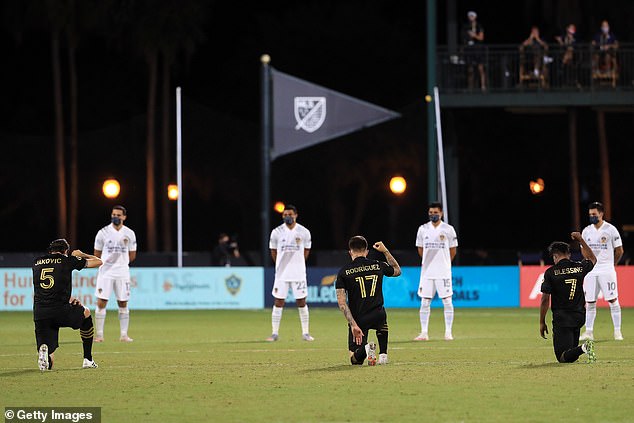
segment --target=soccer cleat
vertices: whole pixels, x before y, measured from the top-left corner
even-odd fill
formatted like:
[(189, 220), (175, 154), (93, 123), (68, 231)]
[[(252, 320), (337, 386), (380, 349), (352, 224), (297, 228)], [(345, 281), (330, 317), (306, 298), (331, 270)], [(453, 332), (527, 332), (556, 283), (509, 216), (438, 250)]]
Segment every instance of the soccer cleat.
[(377, 362), (376, 348), (376, 344), (373, 342), (371, 342), (366, 345), (367, 358), (369, 367), (370, 366), (375, 366)]
[(588, 331), (586, 330), (580, 337), (579, 339), (584, 341), (587, 340), (594, 340), (593, 333), (592, 331)]
[(89, 360), (85, 358), (84, 358), (82, 367), (83, 369), (92, 368), (98, 368), (98, 365), (93, 361), (95, 360)]
[(446, 333), (444, 339), (448, 341), (454, 340), (454, 339), (451, 333)]
[(126, 342), (128, 343), (133, 342), (133, 339), (126, 335), (125, 336), (121, 336), (119, 340), (121, 342)]
[(310, 334), (306, 333), (302, 335), (302, 339), (305, 341), (314, 341), (314, 339)]
[(278, 334), (273, 334), (265, 340), (268, 342), (274, 342), (278, 340), (279, 338)]
[(40, 371), (45, 371), (49, 369), (49, 362), (48, 347), (46, 344), (42, 344), (39, 349), (38, 358), (38, 366)]
[(623, 336), (620, 330), (615, 330), (614, 333), (614, 339), (620, 341), (624, 340)]
[(588, 363), (592, 363), (596, 362), (596, 356), (594, 348), (594, 341), (590, 339), (584, 343), (585, 348), (588, 358)]
[(415, 338), (413, 339), (416, 341), (425, 341), (429, 340), (428, 335), (427, 333), (423, 332), (422, 332)]
[(381, 365), (389, 364), (388, 363), (388, 358), (387, 354), (379, 354), (378, 364)]
[(100, 343), (104, 342), (104, 338), (100, 336), (96, 336), (95, 338), (94, 336), (93, 342), (96, 343)]

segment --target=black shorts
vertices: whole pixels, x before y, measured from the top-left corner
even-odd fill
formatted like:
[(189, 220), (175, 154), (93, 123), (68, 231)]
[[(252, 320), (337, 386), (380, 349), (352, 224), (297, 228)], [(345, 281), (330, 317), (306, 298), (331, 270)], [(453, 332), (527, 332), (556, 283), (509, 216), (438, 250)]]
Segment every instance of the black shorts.
[(53, 353), (58, 347), (59, 328), (64, 327), (69, 327), (76, 330), (80, 328), (85, 318), (84, 313), (84, 307), (81, 305), (69, 305), (61, 308), (53, 317), (35, 320), (35, 332), (37, 347), (38, 351), (41, 344), (46, 344), (48, 347), (49, 354)]
[[(388, 327), (387, 322), (387, 317), (385, 309), (382, 306), (380, 309), (376, 309), (363, 316), (359, 317), (357, 323), (363, 332), (363, 338), (362, 345), (367, 344), (368, 333), (370, 329), (379, 330), (387, 330)], [(359, 348), (354, 339), (349, 325), (348, 328), (348, 341), (349, 351), (354, 351)]]

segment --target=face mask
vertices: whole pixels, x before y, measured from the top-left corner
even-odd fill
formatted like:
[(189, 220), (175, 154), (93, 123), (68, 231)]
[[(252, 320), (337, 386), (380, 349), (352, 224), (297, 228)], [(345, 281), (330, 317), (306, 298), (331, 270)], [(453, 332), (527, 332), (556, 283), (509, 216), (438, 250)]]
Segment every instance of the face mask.
[(599, 221), (599, 217), (597, 216), (590, 216), (589, 219), (590, 223), (593, 224), (597, 224)]
[(121, 218), (117, 217), (112, 217), (111, 219), (112, 223), (116, 226), (118, 226), (122, 223)]
[(439, 221), (440, 220), (440, 216), (435, 214), (431, 215), (429, 215), (429, 218), (431, 222), (435, 223)]
[(287, 216), (283, 218), (284, 223), (290, 226), (291, 225), (293, 224), (294, 220), (294, 218), (290, 216)]
[(601, 28), (603, 33), (607, 34), (609, 31), (609, 27), (603, 27)]

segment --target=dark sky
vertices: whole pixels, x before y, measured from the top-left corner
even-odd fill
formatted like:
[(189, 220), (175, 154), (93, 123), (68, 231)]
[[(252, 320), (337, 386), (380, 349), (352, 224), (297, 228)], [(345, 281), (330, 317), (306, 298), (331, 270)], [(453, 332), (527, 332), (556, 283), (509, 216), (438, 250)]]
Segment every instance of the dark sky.
[[(399, 112), (402, 118), (279, 159), (273, 163), (273, 199), (297, 204), (301, 221), (313, 231), (314, 249), (342, 249), (349, 234), (349, 222), (360, 214), (360, 231), (372, 239), (386, 239), (396, 248), (412, 248), (417, 227), (427, 219), (425, 76), (425, 2), (344, 1), (263, 2), (249, 9), (242, 2), (208, 2), (200, 26), (201, 37), (189, 54), (178, 53), (170, 78), (170, 133), (173, 152), (173, 89), (182, 86), (184, 99), (184, 244), (187, 251), (209, 250), (222, 230), (238, 236), (243, 249), (259, 249), (260, 236), (259, 57), (270, 53), (275, 69)], [(566, 115), (521, 115), (499, 109), (447, 110), (444, 123), (456, 129), (453, 142), (459, 157), (459, 236), (464, 249), (541, 249), (554, 238), (563, 238), (571, 228)], [(102, 180), (112, 175), (124, 185), (118, 201), (129, 207), (129, 226), (136, 230), (143, 250), (146, 237), (145, 200), (145, 121), (148, 87), (147, 66), (129, 34), (117, 35), (112, 27), (96, 27), (83, 32), (77, 51), (79, 91), (79, 216), (78, 247), (90, 251), (97, 229), (107, 223), (112, 202), (99, 193)], [(0, 98), (0, 140), (4, 146), (0, 174), (5, 200), (0, 210), (6, 251), (38, 251), (58, 235), (55, 222), (57, 216), (50, 33), (41, 15), (17, 32), (5, 2), (2, 22), (3, 94)], [(458, 24), (462, 24), (467, 10), (477, 10), (489, 43), (516, 44), (527, 36), (531, 24), (538, 24), (548, 42), (569, 22), (576, 22), (581, 39), (589, 39), (605, 17), (623, 41), (634, 41), (632, 1), (542, 1), (457, 1)], [(633, 156), (634, 120), (631, 114), (611, 113), (607, 117), (615, 224), (632, 223), (632, 168), (620, 159)], [(597, 157), (596, 114), (590, 109), (580, 109), (579, 122), (582, 205), (602, 195)], [(396, 201), (386, 188), (390, 176), (399, 173), (408, 178), (408, 192)], [(528, 189), (528, 181), (542, 176), (547, 183), (545, 195), (533, 198)], [(438, 1), (438, 41), (446, 41), (444, 1)], [(157, 131), (157, 183), (160, 170), (161, 97), (159, 90)], [(67, 43), (61, 42), (65, 96), (68, 88)], [(359, 203), (359, 174), (371, 187), (363, 203)], [(159, 202), (158, 239), (164, 239)], [(144, 4), (113, 1), (110, 15), (122, 4)], [(172, 159), (169, 173), (176, 174)]]

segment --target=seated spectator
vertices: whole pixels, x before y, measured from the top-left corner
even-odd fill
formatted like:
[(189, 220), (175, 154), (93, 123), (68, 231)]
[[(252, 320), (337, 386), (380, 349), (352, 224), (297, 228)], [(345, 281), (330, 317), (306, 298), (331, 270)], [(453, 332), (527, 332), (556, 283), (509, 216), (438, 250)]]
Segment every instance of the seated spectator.
[(545, 65), (550, 58), (547, 56), (548, 50), (548, 44), (541, 39), (539, 29), (537, 26), (532, 26), (529, 37), (520, 45), (520, 64), (521, 62), (520, 77), (522, 80), (539, 79), (543, 79), (545, 72)]
[(609, 72), (616, 67), (616, 51), (618, 48), (618, 40), (614, 33), (610, 31), (609, 21), (605, 20), (601, 22), (601, 29), (594, 37), (592, 43), (595, 53), (593, 56), (593, 69), (599, 72)]
[(561, 59), (559, 63), (560, 67), (560, 75), (565, 85), (574, 85), (579, 86), (577, 79), (577, 66), (575, 54), (575, 50), (577, 42), (576, 35), (576, 28), (575, 24), (569, 24), (566, 28), (565, 33), (561, 36), (556, 36), (555, 39), (563, 49), (563, 53), (561, 55)]

